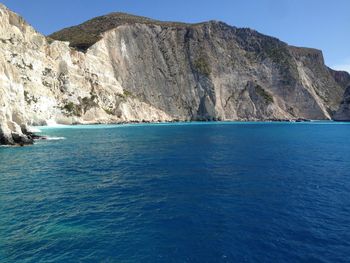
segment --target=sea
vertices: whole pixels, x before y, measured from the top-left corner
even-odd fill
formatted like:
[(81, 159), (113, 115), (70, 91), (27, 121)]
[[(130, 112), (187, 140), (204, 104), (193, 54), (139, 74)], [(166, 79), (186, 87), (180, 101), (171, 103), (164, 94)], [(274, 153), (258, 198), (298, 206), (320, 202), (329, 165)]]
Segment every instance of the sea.
[(271, 122), (223, 122), (201, 123), (103, 125), (40, 127), (41, 134), (48, 136), (49, 140), (37, 141), (33, 146), (19, 147), (0, 147), (0, 262), (233, 262), (350, 262), (350, 123), (332, 122), (281, 123)]

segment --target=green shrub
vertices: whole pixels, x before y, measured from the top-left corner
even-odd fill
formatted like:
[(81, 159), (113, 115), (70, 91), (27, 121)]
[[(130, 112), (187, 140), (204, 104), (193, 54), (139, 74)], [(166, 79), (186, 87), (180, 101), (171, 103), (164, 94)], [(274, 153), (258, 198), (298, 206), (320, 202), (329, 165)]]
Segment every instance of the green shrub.
[(73, 102), (69, 102), (65, 105), (64, 105), (63, 109), (65, 110), (69, 113), (74, 113), (76, 106)]
[(27, 103), (30, 104), (33, 102), (36, 103), (38, 102), (38, 99), (33, 96), (30, 96), (29, 92), (28, 91), (24, 91), (24, 98)]
[(134, 97), (133, 93), (129, 91), (125, 90), (123, 92), (124, 97)]
[(211, 73), (211, 71), (210, 67), (205, 58), (201, 57), (195, 61), (194, 64), (195, 69), (200, 73), (208, 77)]
[(269, 104), (274, 102), (274, 100), (271, 94), (261, 87), (262, 86), (257, 85), (255, 88), (256, 93), (265, 100), (266, 103)]
[(29, 103), (30, 103), (30, 100), (28, 91), (24, 91), (24, 97), (26, 102)]
[(104, 108), (104, 110), (107, 114), (112, 115), (114, 115), (114, 111), (113, 110), (108, 108)]

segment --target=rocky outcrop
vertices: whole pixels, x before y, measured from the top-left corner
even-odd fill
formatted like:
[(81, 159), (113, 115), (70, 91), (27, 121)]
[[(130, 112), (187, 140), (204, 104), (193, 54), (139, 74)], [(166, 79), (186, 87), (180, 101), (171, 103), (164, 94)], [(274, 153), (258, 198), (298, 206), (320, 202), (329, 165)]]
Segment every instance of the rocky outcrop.
[(331, 119), (344, 101), (344, 93), (348, 83), (337, 72), (325, 67), (321, 51), (312, 49), (292, 47), (274, 38), (263, 35), (253, 30), (232, 27), (221, 22), (212, 21), (193, 25), (188, 24), (156, 21), (146, 18), (117, 13), (93, 19), (79, 26), (66, 29), (46, 37), (37, 32), (15, 13), (0, 4), (0, 135), (1, 143), (18, 143), (18, 139), (31, 142), (31, 136), (27, 131), (27, 125), (45, 124), (49, 121), (66, 124), (83, 123), (108, 123), (142, 121), (205, 120), (262, 120), (297, 119)]
[(142, 101), (131, 93), (123, 89), (115, 74), (115, 64), (111, 62), (107, 50), (92, 51), (85, 54), (69, 47), (69, 42), (51, 41), (36, 31), (19, 16), (0, 4), (0, 131), (0, 144), (19, 144), (32, 142), (32, 137), (27, 131), (27, 125), (44, 125), (48, 122), (54, 122), (66, 124), (112, 123), (130, 121), (168, 121), (172, 119), (168, 114), (157, 108)]
[(350, 85), (349, 85), (344, 94), (344, 98), (343, 101), (342, 101), (339, 109), (336, 113), (333, 118), (337, 121), (350, 121)]
[(343, 99), (339, 108), (335, 114), (334, 113), (333, 119), (337, 121), (350, 121), (350, 74), (346, 72), (342, 71), (335, 71), (331, 69), (329, 69), (331, 73), (337, 82), (343, 87), (347, 87), (344, 93), (343, 98)]
[(167, 23), (119, 13), (113, 13), (106, 16), (99, 17), (77, 26), (54, 33), (51, 37), (60, 40), (69, 40), (73, 48), (85, 47), (87, 54), (94, 52), (96, 56), (105, 48), (111, 61), (116, 66), (115, 75), (125, 89), (135, 94), (143, 100), (179, 119), (192, 119), (251, 120), (304, 118), (306, 119), (331, 119), (343, 97), (345, 86), (343, 82), (336, 80), (335, 71), (330, 71), (324, 64), (322, 52), (314, 49), (292, 47), (274, 38), (263, 35), (253, 30), (236, 28), (216, 21), (191, 25), (180, 23)]

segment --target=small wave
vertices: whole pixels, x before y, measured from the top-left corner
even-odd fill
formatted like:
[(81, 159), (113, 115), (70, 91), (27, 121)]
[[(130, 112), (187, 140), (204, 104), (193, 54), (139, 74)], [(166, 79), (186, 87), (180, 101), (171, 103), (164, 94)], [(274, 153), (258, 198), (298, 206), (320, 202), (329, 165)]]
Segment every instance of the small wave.
[(63, 137), (46, 137), (46, 140), (64, 140), (67, 138)]

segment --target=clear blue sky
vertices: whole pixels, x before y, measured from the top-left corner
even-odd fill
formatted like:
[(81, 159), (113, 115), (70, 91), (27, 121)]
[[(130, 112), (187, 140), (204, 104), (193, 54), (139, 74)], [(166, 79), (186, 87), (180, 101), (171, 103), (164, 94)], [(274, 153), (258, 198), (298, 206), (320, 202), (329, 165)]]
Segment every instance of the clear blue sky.
[(189, 22), (196, 22), (208, 20), (220, 20), (232, 25), (240, 27), (249, 27), (257, 30), (262, 33), (274, 36), (292, 45), (312, 47), (323, 50), (327, 65), (348, 70), (350, 73), (350, 0), (224, 0), (90, 0), (0, 0), (5, 5), (21, 15), (40, 32), (48, 34), (68, 26), (75, 25), (97, 16), (116, 11), (120, 11), (150, 17), (154, 19)]

